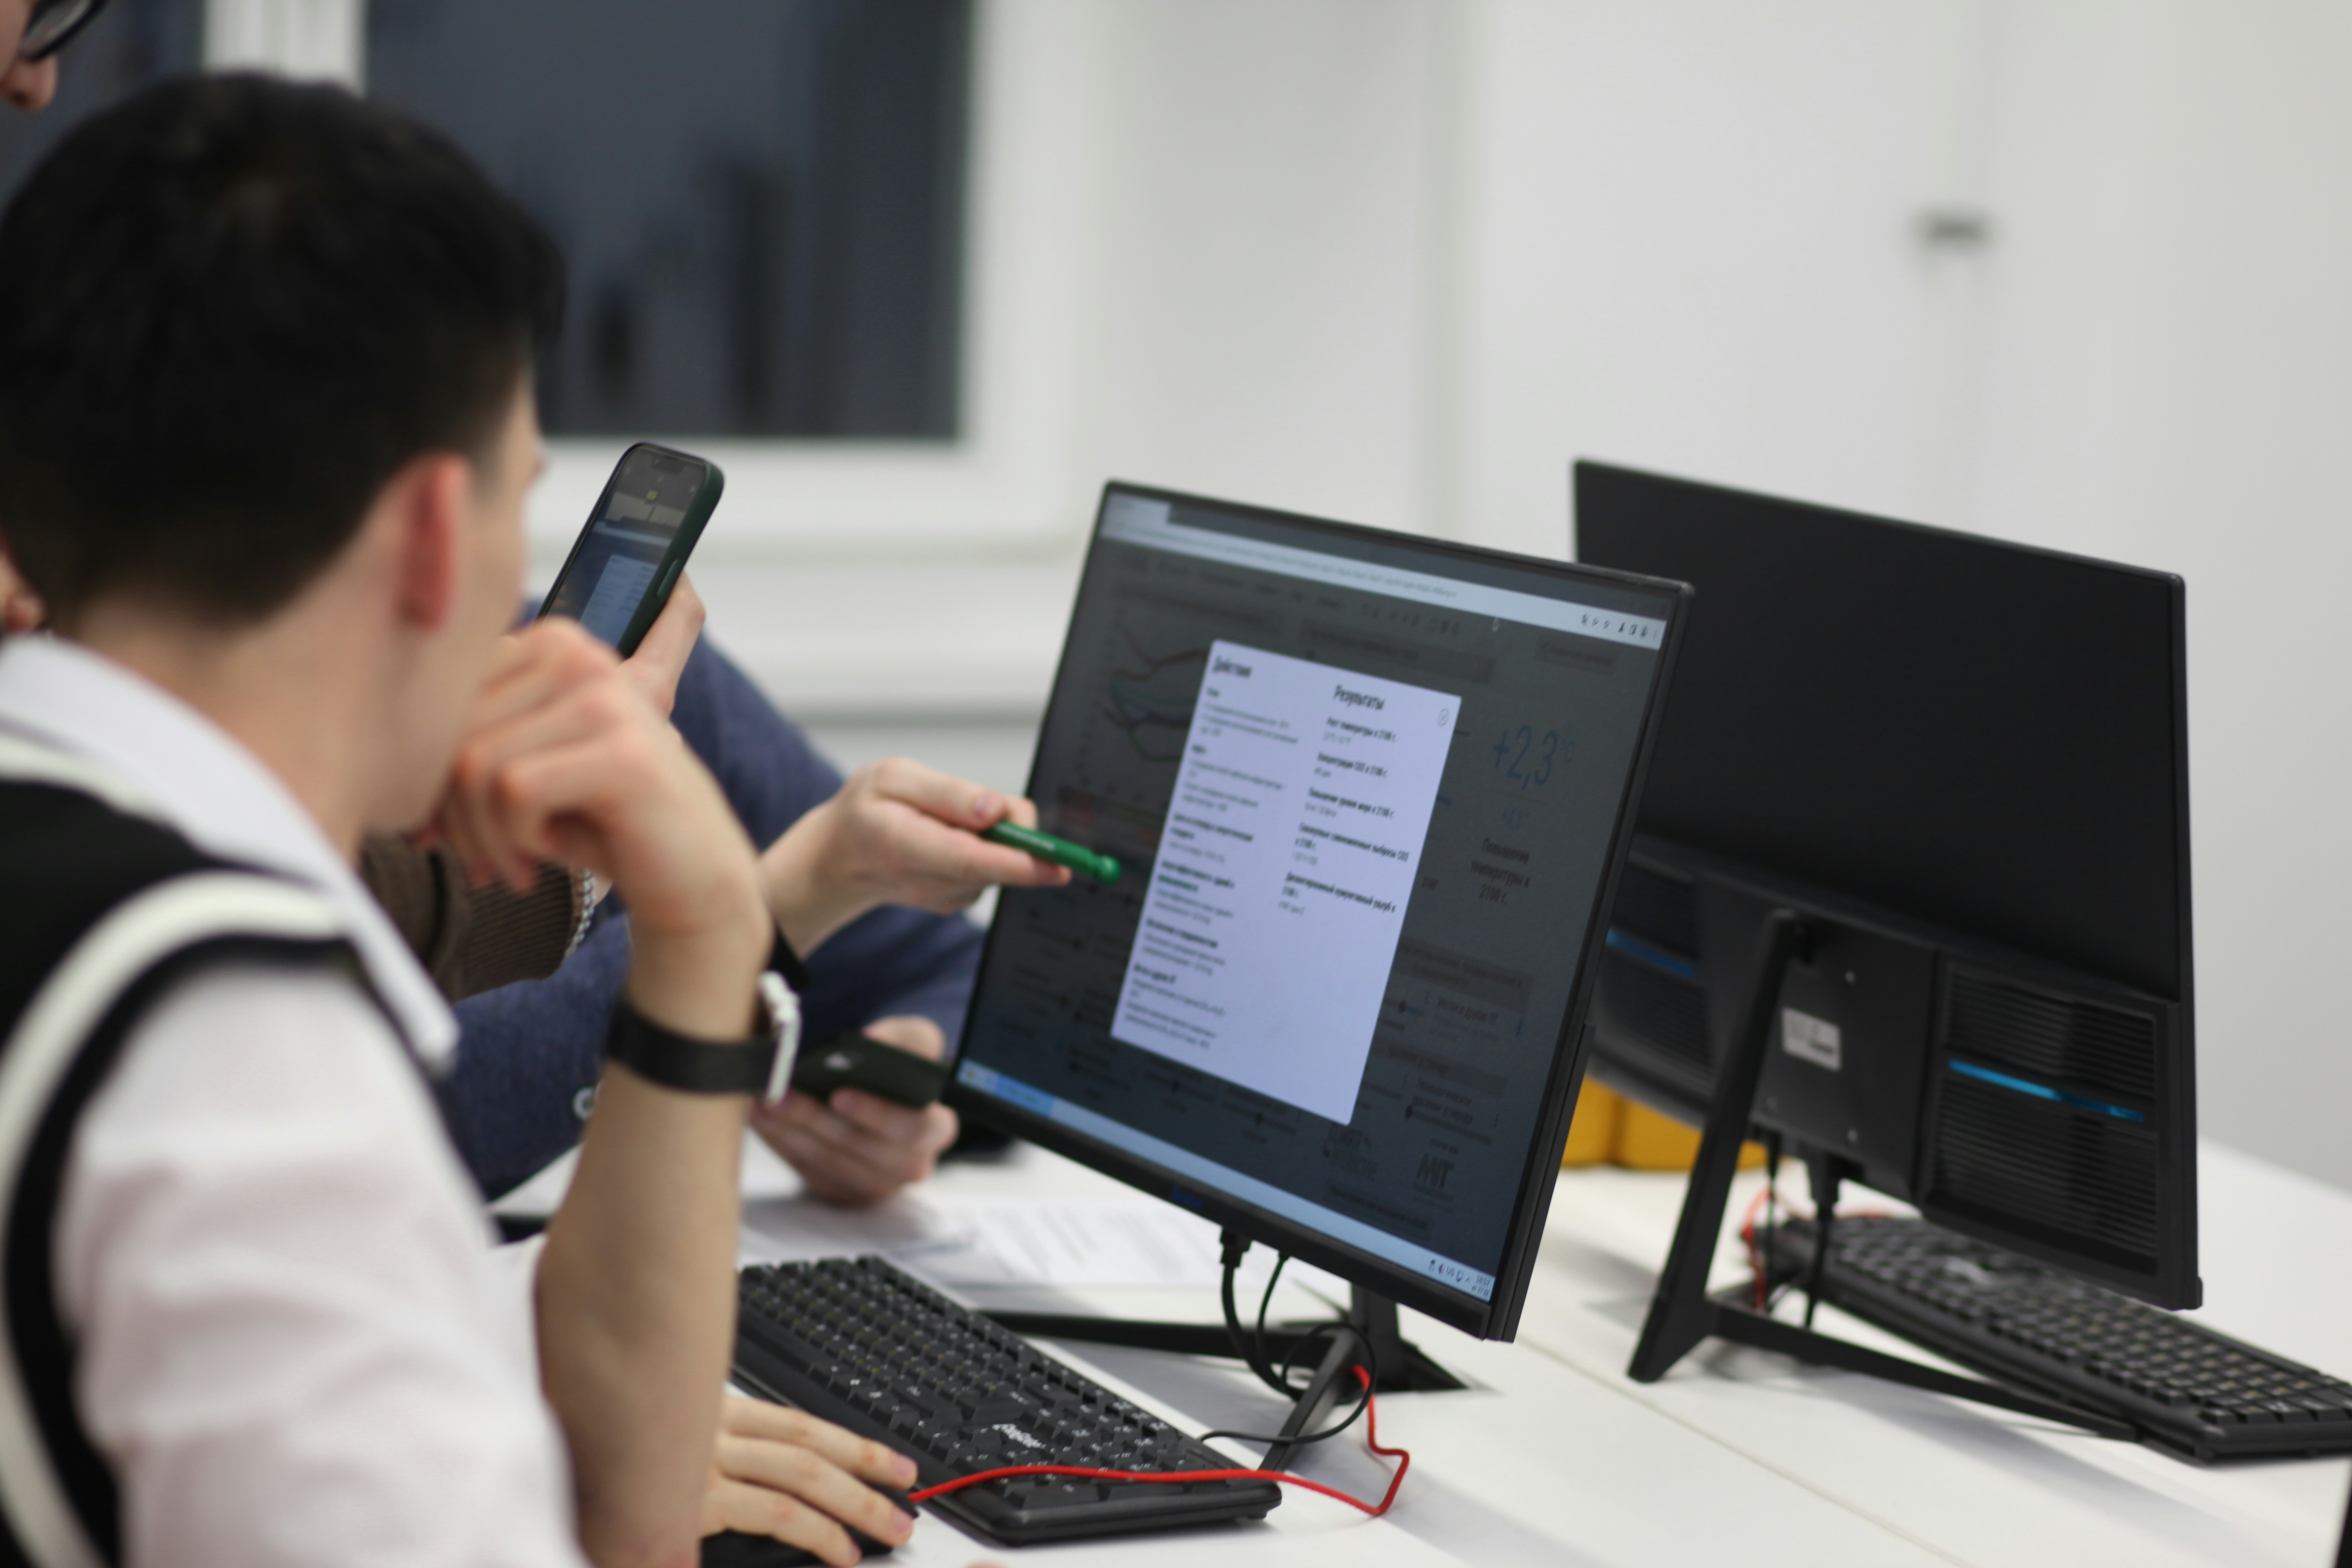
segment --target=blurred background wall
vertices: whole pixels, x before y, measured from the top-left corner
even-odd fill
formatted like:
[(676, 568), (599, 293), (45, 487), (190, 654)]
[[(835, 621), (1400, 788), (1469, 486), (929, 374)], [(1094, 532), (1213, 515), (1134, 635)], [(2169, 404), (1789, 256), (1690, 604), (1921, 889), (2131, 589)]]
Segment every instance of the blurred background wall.
[[(903, 750), (1011, 787), (1020, 784), (1097, 489), (1111, 475), (1554, 556), (1567, 550), (1567, 464), (1586, 455), (2171, 570), (2189, 583), (2201, 1106), (2210, 1134), (2352, 1186), (2352, 1057), (2337, 1011), (2352, 942), (2352, 620), (2341, 607), (2352, 542), (2352, 5), (2313, 0), (969, 0), (950, 436), (755, 436), (740, 428), (659, 431), (724, 463), (730, 493), (696, 563), (717, 637), (845, 763)], [(439, 70), (411, 28), (454, 25), (436, 1), (212, 0), (206, 54), (363, 78), (406, 48), (407, 92)], [(544, 574), (584, 516), (619, 439), (562, 439), (533, 516)], [(551, 10), (489, 79), (555, 98), (586, 92), (572, 67), (586, 5)], [(644, 85), (595, 100), (646, 116), (672, 112), (663, 8), (635, 6)]]

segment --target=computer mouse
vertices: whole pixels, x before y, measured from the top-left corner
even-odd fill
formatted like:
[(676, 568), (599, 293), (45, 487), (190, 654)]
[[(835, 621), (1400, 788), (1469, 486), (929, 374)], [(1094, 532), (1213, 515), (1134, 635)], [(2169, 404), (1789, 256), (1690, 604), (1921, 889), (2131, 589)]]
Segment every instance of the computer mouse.
[[(803, 1568), (823, 1561), (808, 1551), (763, 1535), (725, 1531), (703, 1538), (700, 1562), (703, 1568)], [(873, 1540), (853, 1527), (849, 1532), (863, 1554), (869, 1559), (891, 1553), (892, 1545)], [(916, 1510), (904, 1493), (886, 1488), (873, 1489), (903, 1512), (913, 1514)]]

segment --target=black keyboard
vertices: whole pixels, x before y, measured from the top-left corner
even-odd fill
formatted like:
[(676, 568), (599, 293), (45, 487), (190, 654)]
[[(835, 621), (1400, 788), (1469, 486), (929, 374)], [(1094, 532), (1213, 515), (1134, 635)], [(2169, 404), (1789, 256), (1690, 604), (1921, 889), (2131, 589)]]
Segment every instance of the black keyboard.
[[(2200, 1459), (2352, 1451), (2352, 1384), (2235, 1341), (2184, 1318), (1916, 1219), (1841, 1217), (1834, 1226), (1822, 1297), (1845, 1310), (1988, 1374), (2126, 1422), (2151, 1443)], [(1811, 1226), (1796, 1220), (1781, 1227), (1775, 1244), (1775, 1276), (1811, 1261)]]
[[(742, 1269), (734, 1372), (740, 1385), (887, 1444), (916, 1460), (921, 1488), (1001, 1467), (1051, 1464), (1149, 1473), (1244, 1468), (875, 1257)], [(1004, 1545), (1158, 1530), (1262, 1516), (1281, 1500), (1271, 1481), (1127, 1482), (1028, 1476), (982, 1483), (933, 1499), (926, 1506)]]

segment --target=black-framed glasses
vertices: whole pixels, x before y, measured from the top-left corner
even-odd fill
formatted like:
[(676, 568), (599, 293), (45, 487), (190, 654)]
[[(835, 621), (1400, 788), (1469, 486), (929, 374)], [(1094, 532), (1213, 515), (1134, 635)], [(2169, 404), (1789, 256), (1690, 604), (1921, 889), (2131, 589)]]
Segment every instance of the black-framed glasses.
[(26, 25), (18, 51), (18, 58), (34, 63), (52, 57), (100, 14), (107, 0), (35, 0)]

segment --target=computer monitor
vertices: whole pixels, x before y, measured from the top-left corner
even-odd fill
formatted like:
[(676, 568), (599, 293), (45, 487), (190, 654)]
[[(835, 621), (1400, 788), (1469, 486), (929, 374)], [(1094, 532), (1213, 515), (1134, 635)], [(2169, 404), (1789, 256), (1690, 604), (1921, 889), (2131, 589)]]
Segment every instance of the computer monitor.
[(1609, 931), (1594, 1011), (1596, 1077), (1695, 1124), (1702, 1120), (1767, 911), (1793, 909), (1823, 938), (1787, 975), (1756, 1109), (1759, 1126), (1847, 1161), (1864, 1184), (1916, 1205), (1930, 1220), (2172, 1308), (2199, 1303), (2183, 583), (2178, 576), (1580, 461), (1574, 469), (1574, 544), (1580, 561), (1690, 582), (1697, 594)]
[(1582, 1014), (1685, 596), (1682, 586), (1115, 483), (1106, 489), (1029, 781), (1044, 828), (1121, 859), (1120, 879), (1003, 894), (993, 920), (962, 1037), (950, 1101), (960, 1109), (1476, 1335), (1508, 1339), (1515, 1328), (1584, 1064)]

